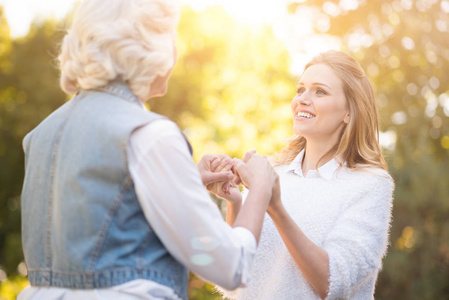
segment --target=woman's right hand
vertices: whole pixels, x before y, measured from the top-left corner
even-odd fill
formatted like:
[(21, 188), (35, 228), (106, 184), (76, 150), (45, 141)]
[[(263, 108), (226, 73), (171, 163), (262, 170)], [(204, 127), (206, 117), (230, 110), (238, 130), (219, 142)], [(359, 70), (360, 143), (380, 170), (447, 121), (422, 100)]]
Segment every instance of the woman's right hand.
[(272, 194), (272, 189), (277, 177), (277, 174), (266, 157), (263, 157), (258, 154), (254, 152), (250, 152), (245, 155), (244, 160), (247, 160), (246, 164), (243, 160), (234, 159), (234, 163), (233, 170), (234, 173), (245, 187), (249, 189), (256, 188), (266, 189)]
[[(214, 194), (219, 197), (233, 203), (241, 203), (242, 199), (239, 187), (235, 184), (233, 180), (227, 180), (214, 182), (208, 185), (207, 184), (207, 189)], [(213, 173), (219, 172), (224, 172), (231, 171), (233, 166), (233, 162), (230, 158), (226, 158), (222, 160), (218, 159), (212, 162), (210, 168)]]

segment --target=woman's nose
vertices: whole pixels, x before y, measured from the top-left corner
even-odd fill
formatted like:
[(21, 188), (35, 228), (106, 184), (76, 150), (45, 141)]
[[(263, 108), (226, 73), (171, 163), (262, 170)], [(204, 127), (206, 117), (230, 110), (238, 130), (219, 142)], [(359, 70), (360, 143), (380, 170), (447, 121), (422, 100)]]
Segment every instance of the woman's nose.
[(308, 97), (303, 94), (299, 95), (298, 94), (292, 99), (291, 103), (291, 107), (293, 111), (297, 111), (295, 110), (300, 106), (309, 106), (311, 103), (309, 97)]
[(295, 98), (297, 102), (299, 105), (303, 105), (307, 106), (311, 104), (311, 102), (310, 95), (308, 91), (306, 91), (301, 94), (302, 95), (297, 95)]

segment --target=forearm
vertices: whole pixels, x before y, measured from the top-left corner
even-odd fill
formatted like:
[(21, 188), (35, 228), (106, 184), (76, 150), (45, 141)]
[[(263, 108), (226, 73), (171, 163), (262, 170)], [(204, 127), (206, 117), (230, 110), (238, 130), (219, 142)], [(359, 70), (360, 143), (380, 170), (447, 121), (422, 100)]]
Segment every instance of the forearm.
[(234, 223), (239, 213), (242, 206), (242, 203), (240, 202), (229, 202), (228, 200), (227, 205), (226, 221), (229, 225), (233, 226)]
[(321, 298), (325, 298), (329, 289), (329, 258), (327, 252), (311, 241), (301, 230), (282, 206), (275, 211), (268, 211), (289, 252), (299, 269)]
[(254, 186), (256, 187), (250, 188), (248, 196), (239, 211), (235, 219), (233, 226), (236, 227), (244, 227), (251, 231), (256, 239), (258, 244), (263, 223), (264, 216), (268, 206), (269, 201), (271, 198), (271, 187), (261, 186), (260, 187)]

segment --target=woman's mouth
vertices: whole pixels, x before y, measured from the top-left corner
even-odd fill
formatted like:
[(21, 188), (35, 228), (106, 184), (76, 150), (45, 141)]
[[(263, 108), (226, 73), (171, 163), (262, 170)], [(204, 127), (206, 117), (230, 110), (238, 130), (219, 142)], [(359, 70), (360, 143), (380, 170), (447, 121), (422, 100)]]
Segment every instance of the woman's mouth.
[(311, 119), (315, 117), (316, 116), (310, 113), (301, 111), (302, 112), (298, 112), (297, 115), (297, 117), (300, 118)]

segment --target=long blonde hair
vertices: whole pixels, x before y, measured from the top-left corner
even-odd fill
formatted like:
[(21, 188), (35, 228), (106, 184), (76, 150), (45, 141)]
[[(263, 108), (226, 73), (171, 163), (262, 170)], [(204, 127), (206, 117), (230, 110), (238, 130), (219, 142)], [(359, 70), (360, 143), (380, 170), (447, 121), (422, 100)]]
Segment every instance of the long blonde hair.
[[(383, 157), (379, 143), (379, 128), (378, 113), (373, 90), (372, 85), (359, 64), (354, 58), (342, 52), (336, 51), (327, 51), (316, 56), (306, 65), (304, 70), (313, 65), (318, 64), (325, 64), (331, 68), (343, 82), (343, 86), (345, 97), (349, 107), (350, 121), (341, 131), (338, 143), (331, 148), (321, 159), (330, 155), (337, 158), (340, 165), (350, 169), (379, 168), (387, 171), (387, 165)], [(275, 165), (282, 165), (291, 163), (296, 156), (306, 147), (307, 142), (305, 138), (301, 136), (296, 136), (291, 139), (286, 147), (279, 154), (274, 160)]]

